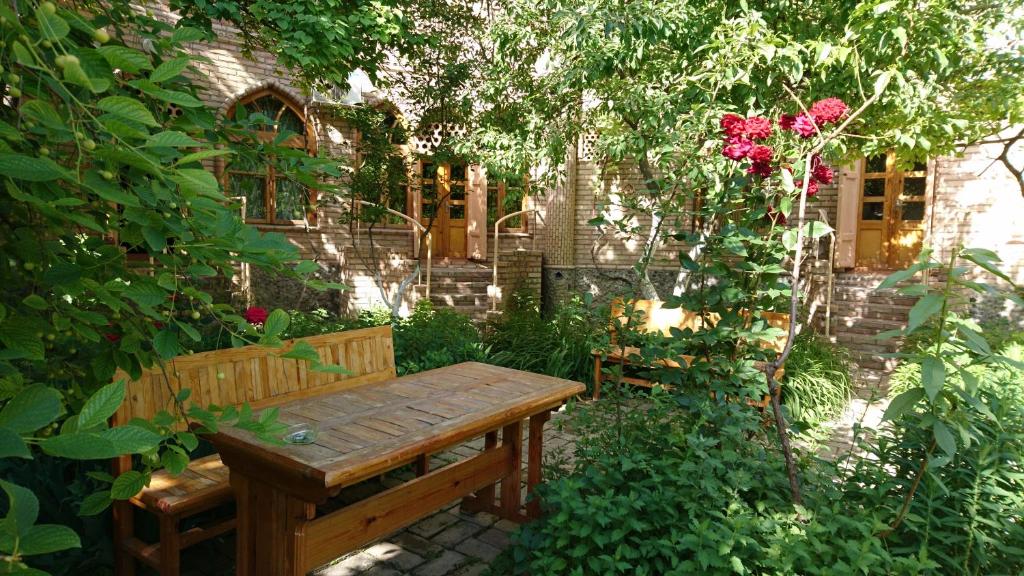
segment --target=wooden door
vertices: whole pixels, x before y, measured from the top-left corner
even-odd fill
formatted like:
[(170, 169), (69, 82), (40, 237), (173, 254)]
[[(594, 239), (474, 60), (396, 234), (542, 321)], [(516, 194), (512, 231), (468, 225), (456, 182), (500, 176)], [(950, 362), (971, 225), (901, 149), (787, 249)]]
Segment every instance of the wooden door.
[(425, 226), (433, 220), (430, 226), (433, 256), (437, 258), (450, 258), (461, 259), (467, 256), (467, 200), (468, 182), (466, 165), (459, 163), (436, 163), (425, 159), (421, 164), (420, 195), (420, 220)]
[(898, 171), (895, 157), (891, 153), (867, 158), (864, 163), (864, 171), (861, 181), (857, 236), (856, 266), (877, 269), (904, 268), (914, 261), (920, 251), (924, 234), (924, 223), (927, 205), (926, 196), (926, 170), (924, 164), (917, 164), (908, 172)]

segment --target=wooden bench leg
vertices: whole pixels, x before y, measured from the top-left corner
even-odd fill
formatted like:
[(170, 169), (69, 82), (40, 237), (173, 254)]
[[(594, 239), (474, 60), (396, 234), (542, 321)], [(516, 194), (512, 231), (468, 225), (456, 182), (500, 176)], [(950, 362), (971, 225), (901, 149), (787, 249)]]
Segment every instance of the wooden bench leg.
[(527, 484), (528, 501), (527, 506), (527, 516), (533, 519), (540, 517), (540, 503), (533, 493), (542, 480), (543, 439), (544, 425), (550, 418), (550, 411), (545, 412), (531, 416), (529, 426)]
[(600, 355), (595, 355), (593, 395), (591, 399), (596, 400), (600, 398), (603, 374), (602, 376), (602, 363)]
[(300, 568), (305, 564), (304, 549), (299, 528), (306, 521), (315, 517), (315, 504), (298, 499), (254, 478), (231, 472), (230, 480), (236, 494), (237, 509), (236, 576), (300, 576), (306, 572)]
[(125, 548), (125, 543), (134, 536), (134, 507), (130, 502), (123, 500), (116, 500), (112, 506), (114, 532), (115, 576), (135, 576), (136, 568), (134, 556)]
[(179, 529), (179, 518), (175, 515), (163, 515), (159, 517), (160, 531), (160, 576), (179, 576), (180, 569), (181, 543)]
[(414, 464), (415, 473), (417, 477), (423, 476), (430, 472), (430, 457), (427, 453), (422, 455), (418, 456)]
[[(463, 511), (471, 514), (484, 511), (489, 512), (494, 512), (496, 496), (496, 488), (495, 484), (489, 484), (464, 499), (461, 504)], [(484, 451), (494, 450), (498, 445), (498, 432), (495, 430), (485, 433)]]
[(522, 449), (522, 420), (503, 427), (501, 436), (502, 445), (511, 445), (511, 471), (501, 482), (501, 511), (503, 516), (509, 519), (515, 520), (522, 517), (520, 510), (521, 502), (521, 471)]

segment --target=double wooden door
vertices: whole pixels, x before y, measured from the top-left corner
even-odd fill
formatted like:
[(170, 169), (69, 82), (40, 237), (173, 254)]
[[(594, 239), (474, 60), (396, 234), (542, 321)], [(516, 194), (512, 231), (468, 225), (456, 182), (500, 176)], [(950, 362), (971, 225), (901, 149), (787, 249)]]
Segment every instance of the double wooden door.
[(468, 172), (466, 164), (453, 162), (440, 163), (425, 159), (421, 164), (420, 195), (420, 221), (431, 228), (433, 256), (460, 259), (467, 258), (467, 208)]
[(857, 251), (856, 266), (875, 269), (889, 269), (904, 268), (913, 263), (921, 249), (925, 231), (925, 220), (927, 212), (927, 173), (925, 164), (917, 163), (908, 171), (899, 171), (896, 159), (891, 153), (866, 158), (861, 183), (857, 239)]

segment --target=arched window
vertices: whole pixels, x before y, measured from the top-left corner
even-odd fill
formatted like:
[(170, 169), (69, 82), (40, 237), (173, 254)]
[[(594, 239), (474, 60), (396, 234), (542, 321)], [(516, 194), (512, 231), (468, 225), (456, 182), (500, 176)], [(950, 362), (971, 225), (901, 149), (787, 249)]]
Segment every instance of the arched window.
[[(315, 218), (315, 213), (311, 208), (315, 199), (315, 193), (299, 183), (277, 173), (272, 163), (267, 164), (240, 157), (232, 159), (225, 172), (225, 188), (229, 196), (246, 198), (246, 220), (253, 223), (284, 225), (300, 225)], [(270, 120), (256, 133), (258, 139), (265, 142), (273, 141), (283, 133), (292, 134), (277, 145), (304, 150), (310, 154), (313, 150), (309, 127), (301, 109), (269, 90), (263, 90), (240, 99), (227, 113), (231, 119), (243, 113), (250, 118), (257, 114)]]

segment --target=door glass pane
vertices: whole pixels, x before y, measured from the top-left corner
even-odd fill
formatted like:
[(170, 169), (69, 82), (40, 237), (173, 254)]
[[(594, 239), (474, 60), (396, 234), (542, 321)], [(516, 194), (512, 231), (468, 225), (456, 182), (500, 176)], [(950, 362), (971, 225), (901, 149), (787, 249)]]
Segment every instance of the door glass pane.
[(927, 170), (927, 164), (924, 162), (915, 162), (913, 166), (912, 171), (918, 171), (923, 172)]
[(460, 201), (465, 200), (466, 194), (465, 185), (460, 185), (452, 184), (450, 188), (450, 199)]
[(865, 172), (886, 172), (886, 154), (882, 154), (866, 158), (866, 163)]
[(454, 181), (461, 180), (465, 180), (466, 176), (466, 169), (465, 165), (453, 164), (451, 167), (451, 180)]
[(864, 184), (864, 197), (881, 197), (885, 195), (885, 179), (865, 179)]
[(862, 220), (882, 220), (884, 213), (884, 202), (865, 202), (862, 206)]
[(901, 213), (901, 219), (904, 221), (919, 221), (923, 220), (925, 211), (925, 202), (906, 202), (902, 204)]
[(434, 185), (430, 183), (423, 183), (421, 189), (421, 195), (424, 200), (428, 200), (433, 201), (436, 197), (436, 189)]
[(421, 220), (425, 221), (434, 218), (436, 213), (435, 205), (431, 202), (426, 202), (422, 204), (422, 208), (421, 212), (422, 216)]
[(449, 205), (449, 220), (460, 220), (465, 219), (465, 205)]
[(253, 219), (266, 219), (265, 198), (265, 187), (266, 179), (260, 175), (230, 173), (228, 179), (228, 197), (244, 197), (246, 201), (246, 217)]
[(424, 162), (422, 166), (422, 178), (427, 179), (435, 179), (437, 172), (437, 167), (435, 163), (429, 162)]
[(277, 178), (275, 182), (276, 189), (275, 194), (276, 211), (275, 215), (275, 219), (282, 220), (301, 220), (304, 219), (306, 199), (305, 190), (301, 184), (284, 178)]
[(926, 177), (904, 177), (904, 194), (907, 196), (922, 196), (925, 194), (926, 182)]

